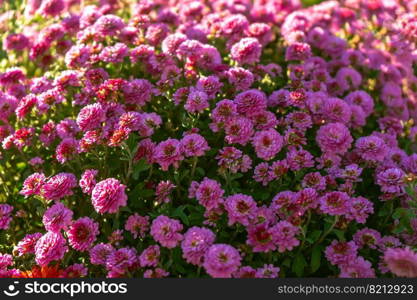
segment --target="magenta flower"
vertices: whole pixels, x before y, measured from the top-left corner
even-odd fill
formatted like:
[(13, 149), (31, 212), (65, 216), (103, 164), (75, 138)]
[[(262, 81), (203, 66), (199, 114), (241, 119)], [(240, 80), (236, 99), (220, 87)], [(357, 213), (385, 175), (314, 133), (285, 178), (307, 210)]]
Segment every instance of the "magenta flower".
[(145, 217), (141, 216), (136, 213), (128, 217), (125, 224), (125, 230), (130, 231), (133, 236), (135, 239), (139, 237), (144, 238), (146, 233), (149, 229), (149, 216), (145, 216)]
[(76, 250), (81, 251), (85, 251), (89, 249), (95, 241), (99, 232), (99, 227), (98, 223), (87, 217), (82, 217), (71, 224), (67, 232), (69, 244)]
[(366, 161), (375, 162), (379, 162), (383, 161), (386, 157), (388, 153), (388, 148), (384, 141), (380, 138), (376, 136), (369, 136), (365, 137), (361, 137), (357, 139), (355, 144), (355, 148), (359, 156)]
[(252, 143), (254, 147), (258, 157), (266, 160), (270, 160), (275, 157), (275, 156), (281, 149), (283, 145), (283, 140), (280, 134), (276, 130), (272, 129), (261, 131), (256, 133), (253, 138)]
[(91, 264), (97, 265), (101, 265), (105, 266), (106, 264), (107, 259), (110, 254), (115, 251), (113, 247), (110, 244), (100, 243), (93, 247), (89, 250), (90, 260)]
[(64, 204), (60, 202), (56, 202), (56, 203), (46, 210), (43, 216), (42, 221), (44, 225), (46, 230), (54, 232), (59, 233), (61, 229), (65, 229), (71, 224), (73, 215), (73, 211), (67, 208)]
[(95, 103), (95, 104), (91, 104), (86, 106), (81, 109), (77, 117), (76, 121), (78, 126), (82, 131), (86, 131), (96, 129), (100, 127), (102, 122), (104, 122), (106, 118), (105, 114), (105, 110), (100, 103)]
[(297, 247), (301, 242), (295, 237), (299, 232), (299, 228), (286, 221), (280, 221), (271, 228), (273, 237), (273, 241), (277, 248), (279, 252), (291, 251), (295, 247)]
[(174, 165), (174, 167), (178, 167), (180, 161), (184, 160), (183, 154), (181, 150), (181, 143), (177, 140), (171, 138), (159, 143), (155, 148), (153, 157), (157, 163), (161, 166), (162, 170), (167, 171), (170, 165)]
[(224, 191), (221, 186), (217, 181), (208, 178), (204, 178), (202, 182), (197, 185), (194, 193), (195, 197), (199, 202), (204, 207), (209, 210), (217, 208), (224, 202), (223, 197)]
[(226, 198), (225, 201), (224, 206), (228, 214), (229, 219), (228, 224), (229, 226), (234, 224), (239, 223), (245, 226), (248, 226), (252, 217), (256, 207), (256, 203), (252, 197), (248, 195), (240, 194), (236, 194)]
[(206, 151), (210, 150), (210, 147), (209, 147), (207, 142), (204, 137), (199, 134), (195, 133), (191, 133), (193, 134), (188, 134), (184, 136), (180, 142), (181, 144), (182, 151), (186, 157), (200, 156), (204, 155)]
[(349, 195), (344, 192), (341, 192), (335, 191), (333, 192), (329, 192), (322, 196), (319, 200), (320, 209), (325, 213), (329, 214), (330, 215), (344, 215), (348, 213), (349, 212), (351, 203), (350, 204), (350, 199)]
[(358, 257), (352, 260), (351, 260), (346, 264), (340, 266), (340, 270), (341, 270), (339, 277), (342, 278), (375, 278), (375, 272), (373, 268), (371, 263), (363, 258), (364, 257)]
[(163, 246), (169, 248), (175, 248), (178, 244), (183, 238), (183, 236), (180, 232), (184, 228), (179, 221), (162, 215), (156, 218), (152, 223), (150, 232), (153, 238)]
[(23, 188), (22, 189), (19, 193), (25, 196), (25, 198), (32, 195), (40, 195), (41, 190), (46, 180), (45, 174), (41, 173), (33, 173), (33, 174), (26, 178), (23, 184)]
[(65, 197), (73, 195), (72, 189), (77, 186), (77, 180), (74, 174), (70, 173), (60, 173), (48, 179), (42, 186), (41, 193), (43, 197), (48, 200), (53, 200), (57, 201)]
[(215, 240), (215, 234), (210, 230), (206, 228), (202, 228), (193, 226), (184, 234), (184, 238), (181, 244), (181, 248), (183, 252), (183, 256), (185, 260), (189, 263), (196, 265), (202, 265), (204, 258), (204, 256), (207, 251), (214, 242)]
[(86, 170), (85, 170), (83, 174), (82, 173), (81, 178), (79, 182), (79, 186), (80, 186), (83, 192), (83, 193), (87, 194), (91, 194), (91, 193), (94, 188), (96, 184), (96, 182), (95, 178), (98, 173), (98, 170), (90, 169)]
[(50, 262), (54, 261), (61, 260), (68, 249), (66, 245), (66, 241), (60, 233), (48, 232), (36, 241), (35, 248), (35, 257), (36, 263), (42, 266), (47, 266)]
[(153, 245), (148, 247), (140, 254), (139, 259), (140, 266), (144, 268), (145, 267), (155, 267), (158, 265), (160, 256), (160, 247), (157, 245)]
[(373, 229), (368, 228), (364, 228), (360, 230), (359, 230), (353, 235), (353, 239), (356, 244), (359, 248), (362, 248), (366, 246), (372, 249), (376, 249), (380, 242), (381, 236), (381, 234), (377, 231)]
[(262, 46), (257, 39), (248, 37), (249, 38), (244, 38), (232, 46), (231, 51), (231, 57), (235, 60), (241, 65), (246, 64), (251, 64), (259, 62), (260, 56), (261, 56)]
[(327, 259), (331, 264), (336, 265), (346, 265), (357, 257), (358, 246), (352, 241), (348, 242), (344, 242), (333, 240), (331, 244), (326, 248), (325, 253)]
[(15, 248), (18, 252), (18, 256), (21, 256), (27, 254), (34, 254), (35, 252), (35, 246), (38, 240), (42, 237), (42, 233), (36, 232), (38, 233), (29, 234), (25, 235), (23, 239), (19, 241)]
[(345, 154), (350, 147), (353, 140), (349, 131), (347, 127), (341, 123), (331, 123), (320, 127), (317, 133), (316, 140), (322, 151), (337, 154)]
[(101, 214), (108, 213), (116, 213), (121, 207), (126, 206), (127, 202), (127, 196), (125, 192), (126, 186), (122, 184), (116, 179), (112, 178), (108, 178), (96, 184), (92, 191), (91, 198), (92, 196), (92, 203), (96, 211)]
[(214, 244), (206, 252), (203, 265), (206, 271), (211, 277), (216, 278), (231, 278), (232, 274), (237, 271), (241, 263), (241, 257), (238, 251), (233, 247), (229, 245), (223, 244)]
[(387, 266), (390, 271), (396, 275), (400, 277), (408, 277), (412, 278), (417, 277), (417, 255), (414, 251), (407, 247), (405, 248), (390, 248), (385, 251), (383, 259)]

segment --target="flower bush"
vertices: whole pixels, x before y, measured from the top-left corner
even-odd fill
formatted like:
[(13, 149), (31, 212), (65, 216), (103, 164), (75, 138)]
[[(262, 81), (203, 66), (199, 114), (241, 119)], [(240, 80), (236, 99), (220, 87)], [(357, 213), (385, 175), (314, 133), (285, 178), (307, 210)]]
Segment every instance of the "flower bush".
[(328, 1), (307, 8), (298, 0), (151, 0), (106, 0), (90, 1), (68, 0), (2, 1), (0, 12), (1, 49), (0, 55), (0, 180), (0, 277), (257, 277), (417, 277), (417, 125), (417, 29), (417, 0)]

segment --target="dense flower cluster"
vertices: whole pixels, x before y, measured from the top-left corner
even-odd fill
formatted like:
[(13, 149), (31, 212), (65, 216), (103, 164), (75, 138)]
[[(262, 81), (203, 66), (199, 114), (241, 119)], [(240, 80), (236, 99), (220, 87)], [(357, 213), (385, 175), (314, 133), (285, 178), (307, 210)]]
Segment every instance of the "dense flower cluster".
[(0, 277), (220, 277), (224, 278), (327, 277), (417, 277), (417, 0), (328, 1), (306, 8), (300, 0), (158, 0), (94, 1), (62, 0), (12, 1), (14, 5), (0, 2)]

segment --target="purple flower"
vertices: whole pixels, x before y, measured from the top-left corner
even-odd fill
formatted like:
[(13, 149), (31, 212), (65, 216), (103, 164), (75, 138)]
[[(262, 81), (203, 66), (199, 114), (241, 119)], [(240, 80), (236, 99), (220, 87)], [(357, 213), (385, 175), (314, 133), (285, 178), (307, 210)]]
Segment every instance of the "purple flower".
[(19, 241), (15, 248), (18, 252), (18, 256), (21, 256), (27, 254), (34, 254), (35, 252), (35, 245), (38, 240), (42, 237), (42, 233), (36, 232), (38, 233), (29, 234), (25, 235), (23, 239)]
[(188, 231), (184, 234), (184, 238), (181, 244), (184, 259), (189, 263), (196, 265), (202, 265), (204, 258), (204, 256), (207, 251), (214, 242), (215, 238), (215, 234), (210, 230), (206, 228), (202, 228), (194, 226), (187, 230)]
[(59, 233), (61, 229), (65, 229), (71, 224), (73, 215), (73, 211), (69, 209), (61, 202), (57, 202), (45, 211), (42, 221), (44, 225), (46, 230), (55, 232)]
[(94, 28), (98, 35), (99, 34), (105, 36), (114, 36), (118, 34), (125, 26), (125, 25), (122, 19), (114, 15), (106, 15), (99, 17), (95, 23), (94, 24)]
[(376, 183), (381, 187), (381, 191), (386, 193), (399, 194), (403, 193), (404, 191), (405, 184), (404, 179), (405, 174), (401, 169), (397, 168), (390, 168), (382, 172), (379, 172), (377, 175)]
[(232, 274), (237, 271), (241, 263), (241, 257), (238, 251), (233, 247), (229, 245), (223, 244), (214, 244), (206, 252), (203, 265), (206, 271), (211, 277), (216, 278), (231, 278)]
[(91, 104), (86, 106), (81, 109), (77, 117), (76, 121), (78, 126), (81, 130), (86, 131), (96, 129), (101, 127), (101, 123), (105, 121), (106, 117), (105, 115), (105, 111), (102, 105), (98, 103), (94, 103), (96, 104)]
[(91, 264), (96, 265), (101, 265), (105, 266), (106, 264), (107, 259), (110, 254), (111, 253), (115, 251), (113, 247), (110, 244), (100, 243), (93, 247), (89, 250), (90, 260)]
[(195, 90), (191, 90), (188, 96), (185, 104), (184, 107), (188, 112), (193, 113), (202, 113), (205, 109), (209, 107), (208, 98), (207, 94), (203, 91)]
[(191, 133), (184, 136), (180, 142), (181, 144), (182, 152), (188, 157), (195, 157), (202, 156), (204, 155), (206, 151), (210, 150), (210, 147), (209, 147), (207, 142), (204, 137), (199, 134), (195, 133)]
[(359, 257), (356, 258), (350, 261), (346, 264), (340, 266), (340, 270), (341, 270), (339, 277), (342, 278), (375, 278), (375, 272), (370, 262), (359, 256)]
[(381, 236), (381, 234), (377, 231), (373, 229), (366, 228), (362, 228), (364, 229), (359, 230), (354, 234), (353, 239), (357, 246), (360, 248), (367, 246), (372, 249), (376, 249), (380, 242)]
[(251, 89), (238, 94), (235, 98), (234, 103), (236, 104), (237, 110), (240, 114), (250, 116), (262, 111), (266, 109), (267, 105), (267, 99), (265, 94), (261, 91), (255, 89)]
[(374, 207), (372, 202), (367, 199), (363, 197), (359, 196), (360, 197), (351, 198), (350, 206), (350, 210), (347, 216), (348, 221), (349, 220), (354, 220), (359, 223), (362, 224), (366, 223), (366, 221), (369, 215), (371, 215), (374, 211)]
[(271, 228), (274, 243), (277, 247), (280, 253), (287, 251), (291, 251), (292, 249), (300, 244), (300, 241), (295, 237), (299, 232), (299, 228), (286, 221), (280, 221)]
[(149, 216), (145, 216), (145, 217), (141, 216), (136, 213), (128, 217), (125, 224), (125, 230), (126, 230), (132, 233), (132, 234), (135, 239), (139, 237), (144, 238), (146, 233), (149, 229)]
[(125, 192), (126, 185), (121, 184), (117, 179), (112, 178), (108, 178), (96, 184), (92, 191), (92, 203), (96, 211), (101, 214), (108, 213), (116, 213), (121, 207), (126, 206), (127, 202), (127, 196)]
[(272, 129), (261, 131), (256, 133), (253, 138), (252, 143), (255, 149), (257, 156), (265, 160), (272, 160), (281, 149), (283, 145), (283, 140), (280, 134), (276, 130)]
[(384, 261), (391, 272), (400, 277), (407, 277), (412, 278), (417, 277), (417, 253), (410, 249), (411, 248), (405, 247), (407, 248), (390, 248), (385, 251), (384, 256)]
[(319, 203), (321, 211), (330, 215), (344, 215), (348, 213), (350, 209), (350, 199), (349, 195), (344, 192), (341, 192), (335, 191), (333, 192), (328, 192), (319, 199)]
[(13, 206), (6, 204), (0, 204), (0, 229), (1, 229), (5, 230), (9, 228), (10, 222), (12, 221), (12, 217), (11, 214), (14, 208), (13, 207)]
[(291, 44), (287, 47), (285, 55), (285, 60), (288, 61), (294, 60), (298, 60), (303, 61), (301, 60), (306, 60), (311, 57), (312, 54), (310, 45), (305, 43), (297, 43), (299, 42)]
[(140, 254), (139, 258), (139, 262), (141, 267), (156, 267), (158, 264), (160, 256), (160, 247), (157, 245), (152, 245), (148, 247)]
[(126, 247), (127, 248), (122, 248), (111, 252), (108, 256), (106, 262), (106, 267), (109, 272), (108, 277), (120, 277), (126, 273), (134, 269), (138, 266), (138, 261), (137, 254), (135, 249)]
[(178, 244), (183, 238), (183, 236), (180, 232), (184, 228), (178, 220), (172, 219), (166, 216), (160, 215), (152, 222), (151, 228), (150, 232), (153, 238), (163, 246), (169, 248), (175, 248)]
[(77, 186), (77, 180), (74, 174), (70, 173), (60, 173), (48, 179), (43, 185), (41, 191), (42, 196), (49, 200), (54, 200), (56, 201), (68, 196), (74, 195), (72, 189)]
[(231, 51), (231, 57), (241, 65), (246, 64), (251, 64), (259, 62), (260, 56), (261, 56), (262, 46), (257, 39), (248, 37), (249, 38), (244, 38), (232, 46)]
[(347, 152), (350, 147), (353, 140), (352, 136), (350, 134), (349, 130), (346, 126), (341, 123), (329, 123), (329, 124), (321, 126), (317, 133), (316, 140), (319, 146), (323, 152), (327, 152), (337, 154), (343, 154)]
[(355, 149), (360, 157), (366, 161), (375, 162), (381, 162), (385, 159), (388, 152), (388, 148), (384, 141), (380, 138), (376, 136), (367, 136), (365, 137), (361, 137), (357, 139), (355, 145)]
[(198, 203), (206, 208), (206, 209), (211, 210), (219, 207), (223, 202), (223, 197), (224, 191), (221, 186), (218, 182), (212, 179), (205, 177), (202, 182), (198, 184), (195, 190), (195, 198), (200, 202)]
[(301, 148), (300, 149), (292, 148), (291, 148), (287, 154), (286, 160), (289, 166), (292, 171), (296, 171), (300, 170), (304, 168), (309, 168), (314, 166), (313, 156), (307, 151)]
[(99, 224), (88, 217), (82, 217), (72, 223), (67, 232), (69, 243), (75, 250), (81, 251), (85, 251), (89, 249), (95, 241), (99, 232)]
[(35, 262), (41, 266), (47, 266), (51, 261), (61, 260), (64, 256), (65, 252), (69, 249), (66, 245), (66, 241), (60, 233), (48, 232), (42, 236), (36, 243), (35, 248)]
[(239, 223), (245, 226), (248, 226), (256, 208), (256, 203), (252, 197), (247, 195), (241, 194), (236, 194), (226, 198), (224, 205), (229, 217), (228, 225), (230, 226), (236, 223)]
[(174, 167), (178, 167), (180, 161), (184, 159), (181, 149), (181, 143), (177, 140), (171, 138), (159, 143), (155, 148), (154, 153), (154, 158), (157, 163), (161, 166), (162, 170), (167, 171), (170, 165), (174, 165)]
[(44, 184), (46, 180), (45, 174), (41, 173), (33, 173), (33, 174), (26, 178), (23, 184), (23, 188), (22, 189), (19, 193), (27, 198), (28, 196), (35, 195), (39, 195)]
[(331, 264), (336, 265), (345, 265), (357, 257), (358, 246), (353, 241), (345, 242), (333, 240), (331, 244), (326, 248), (325, 253), (327, 259)]
[(87, 169), (89, 170), (85, 170), (84, 172), (81, 176), (81, 178), (79, 182), (79, 186), (80, 186), (83, 192), (83, 193), (91, 195), (92, 192), (96, 184), (95, 176), (96, 177), (98, 173), (98, 170), (92, 169)]

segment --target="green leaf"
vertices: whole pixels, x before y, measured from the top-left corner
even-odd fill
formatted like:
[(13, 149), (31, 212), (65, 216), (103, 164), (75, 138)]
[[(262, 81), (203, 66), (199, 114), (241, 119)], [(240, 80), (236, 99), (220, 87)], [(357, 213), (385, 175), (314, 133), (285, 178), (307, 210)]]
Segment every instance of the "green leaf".
[(323, 249), (321, 246), (317, 246), (313, 248), (313, 249), (311, 257), (311, 269), (313, 273), (317, 271), (319, 268), (321, 264), (321, 257)]
[(187, 215), (184, 212), (185, 206), (180, 206), (172, 213), (172, 217), (179, 217), (184, 224), (188, 226), (189, 226), (190, 222)]
[(135, 181), (136, 180), (139, 178), (140, 173), (149, 169), (150, 167), (150, 165), (144, 160), (146, 159), (141, 159), (134, 165), (133, 170), (132, 177)]
[(299, 277), (303, 277), (302, 276), (304, 273), (304, 269), (307, 264), (305, 259), (302, 253), (298, 253), (294, 260), (292, 267), (292, 271)]
[(312, 244), (312, 243), (316, 242), (319, 238), (321, 236), (322, 232), (321, 230), (315, 230), (306, 238), (306, 242), (307, 241)]
[(344, 241), (345, 239), (344, 235), (344, 231), (342, 231), (337, 229), (333, 229), (333, 231), (340, 241)]

